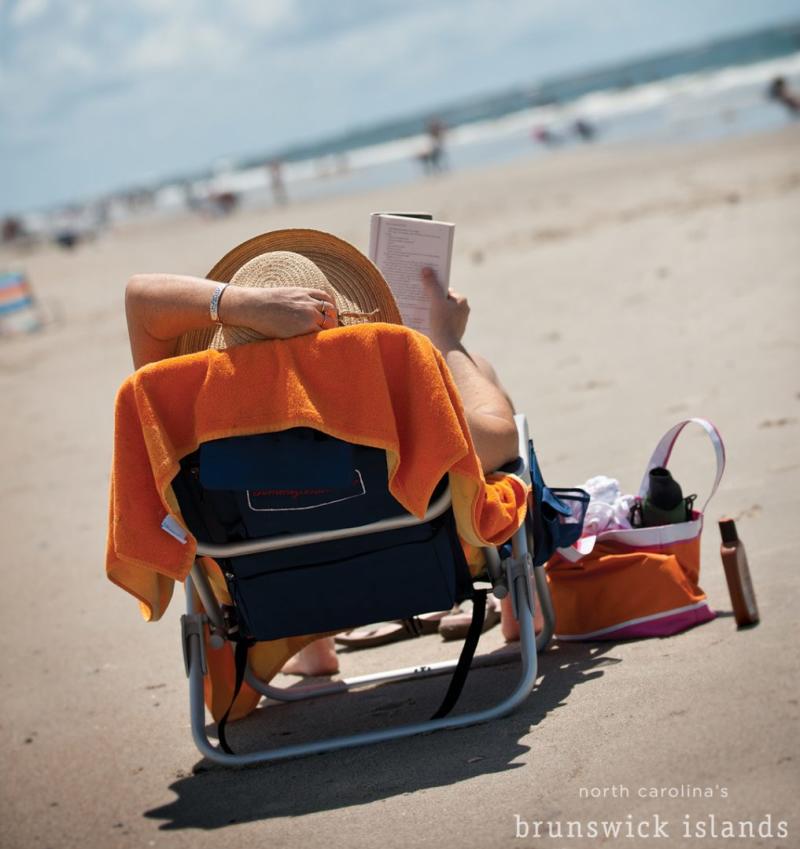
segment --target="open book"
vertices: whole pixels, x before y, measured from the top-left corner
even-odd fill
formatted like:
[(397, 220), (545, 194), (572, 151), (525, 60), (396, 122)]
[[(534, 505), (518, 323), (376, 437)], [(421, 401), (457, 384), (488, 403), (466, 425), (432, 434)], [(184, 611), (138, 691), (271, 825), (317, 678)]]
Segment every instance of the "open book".
[(369, 257), (378, 266), (388, 283), (397, 302), (405, 325), (429, 335), (429, 296), (421, 278), (422, 267), (431, 267), (444, 291), (448, 291), (455, 224), (431, 220), (429, 216), (397, 214), (374, 213), (371, 217)]

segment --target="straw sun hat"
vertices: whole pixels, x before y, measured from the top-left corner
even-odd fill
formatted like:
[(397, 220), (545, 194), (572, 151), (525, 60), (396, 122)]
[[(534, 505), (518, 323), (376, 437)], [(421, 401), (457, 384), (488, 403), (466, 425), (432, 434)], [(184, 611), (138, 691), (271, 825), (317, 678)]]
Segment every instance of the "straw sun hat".
[[(235, 247), (218, 262), (207, 275), (211, 280), (249, 287), (303, 287), (323, 290), (329, 294), (336, 306), (340, 325), (377, 321), (402, 324), (400, 313), (389, 287), (378, 268), (356, 248), (331, 234), (309, 229), (285, 229), (259, 235)], [(180, 337), (177, 354), (184, 354), (212, 348), (220, 349), (263, 339), (262, 335), (246, 327), (222, 325), (193, 330)]]

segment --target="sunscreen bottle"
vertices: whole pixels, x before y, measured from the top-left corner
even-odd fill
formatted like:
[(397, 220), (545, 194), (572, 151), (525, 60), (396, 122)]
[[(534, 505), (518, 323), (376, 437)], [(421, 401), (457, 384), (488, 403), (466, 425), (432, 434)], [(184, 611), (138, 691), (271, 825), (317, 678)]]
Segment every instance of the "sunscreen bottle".
[(722, 541), (720, 551), (736, 623), (740, 627), (754, 625), (760, 621), (752, 584), (745, 548), (738, 535), (734, 520), (729, 518), (723, 518), (719, 523)]

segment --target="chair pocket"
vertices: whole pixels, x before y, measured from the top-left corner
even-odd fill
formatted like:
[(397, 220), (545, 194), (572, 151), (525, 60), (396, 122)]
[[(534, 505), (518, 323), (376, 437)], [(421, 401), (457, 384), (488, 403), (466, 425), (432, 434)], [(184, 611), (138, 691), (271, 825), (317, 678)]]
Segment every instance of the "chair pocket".
[(459, 546), (454, 548), (447, 523), (436, 526), (419, 526), (401, 542), (392, 531), (392, 539), (383, 544), (376, 538), (377, 547), (354, 556), (305, 562), (286, 568), (275, 568), (274, 562), (264, 561), (265, 568), (259, 569), (259, 555), (237, 558), (233, 566), (238, 576), (229, 575), (228, 581), (244, 633), (257, 640), (268, 640), (291, 636), (341, 630), (379, 621), (407, 618), (426, 611), (450, 609), (458, 594), (458, 571), (467, 569)]

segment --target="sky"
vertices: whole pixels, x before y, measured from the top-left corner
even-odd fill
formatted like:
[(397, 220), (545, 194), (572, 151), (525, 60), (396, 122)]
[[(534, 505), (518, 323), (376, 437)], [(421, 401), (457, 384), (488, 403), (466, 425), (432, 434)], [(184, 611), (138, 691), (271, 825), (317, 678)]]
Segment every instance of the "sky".
[(197, 173), (223, 159), (256, 156), (465, 98), (569, 72), (800, 19), (800, 0), (203, 0), (0, 0), (0, 214), (43, 207), (177, 175)]

